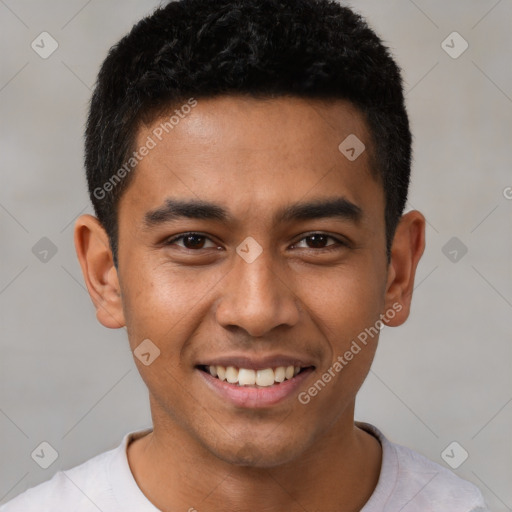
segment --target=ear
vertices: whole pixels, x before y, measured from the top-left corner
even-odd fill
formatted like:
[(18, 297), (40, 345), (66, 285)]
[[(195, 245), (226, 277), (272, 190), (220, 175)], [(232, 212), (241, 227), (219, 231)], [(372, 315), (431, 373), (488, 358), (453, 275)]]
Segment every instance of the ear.
[(391, 249), (391, 258), (388, 269), (388, 274), (385, 295), (385, 311), (394, 311), (394, 316), (384, 314), (382, 318), (383, 323), (389, 326), (398, 326), (404, 323), (409, 316), (415, 277), (416, 269), (425, 247), (425, 218), (419, 211), (413, 210), (401, 217), (395, 233)]
[(125, 327), (125, 322), (117, 270), (114, 265), (113, 258), (106, 232), (97, 218), (91, 215), (81, 215), (75, 223), (74, 236), (75, 247), (87, 288), (96, 309), (96, 315), (99, 322), (106, 327), (111, 328)]

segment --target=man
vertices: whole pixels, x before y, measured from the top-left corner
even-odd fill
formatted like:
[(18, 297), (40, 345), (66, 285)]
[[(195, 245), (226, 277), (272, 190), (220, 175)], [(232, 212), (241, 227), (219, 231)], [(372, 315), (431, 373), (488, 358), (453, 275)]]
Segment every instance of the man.
[(75, 247), (99, 321), (108, 328), (126, 327), (134, 360), (149, 391), (153, 428), (127, 434), (120, 445), (28, 491), (1, 508), (5, 511), (235, 511), (427, 511), (474, 512), (486, 510), (481, 494), (473, 485), (407, 448), (392, 443), (374, 426), (354, 422), (355, 398), (372, 364), (381, 327), (402, 325), (409, 315), (416, 268), (425, 246), (425, 218), (417, 210), (403, 214), (409, 184), (411, 140), (399, 69), (375, 33), (353, 11), (327, 0), (184, 0), (168, 4), (140, 22), (112, 49), (102, 66), (91, 104), (86, 133), (86, 166), (89, 191), (97, 217), (82, 215), (75, 224)]

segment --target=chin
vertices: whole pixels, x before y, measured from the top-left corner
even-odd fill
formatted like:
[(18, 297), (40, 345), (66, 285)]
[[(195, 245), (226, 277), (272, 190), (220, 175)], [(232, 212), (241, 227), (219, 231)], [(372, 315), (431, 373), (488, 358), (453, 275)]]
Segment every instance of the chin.
[(279, 466), (292, 461), (298, 457), (305, 449), (305, 439), (296, 439), (292, 436), (275, 436), (272, 440), (272, 434), (266, 434), (259, 436), (253, 433), (247, 436), (229, 437), (225, 439), (225, 443), (218, 442), (207, 447), (212, 454), (221, 460), (229, 464), (242, 467), (259, 468), (269, 468)]

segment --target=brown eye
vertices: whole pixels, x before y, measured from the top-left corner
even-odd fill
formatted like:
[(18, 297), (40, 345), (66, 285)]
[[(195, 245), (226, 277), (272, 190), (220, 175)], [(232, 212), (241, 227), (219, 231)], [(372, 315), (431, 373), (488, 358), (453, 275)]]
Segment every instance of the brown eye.
[(306, 238), (309, 242), (310, 247), (317, 248), (322, 248), (326, 246), (328, 238), (330, 238), (328, 236), (319, 234), (315, 234), (307, 237)]
[[(313, 233), (301, 239), (295, 246), (296, 247), (311, 249), (328, 249), (337, 247), (346, 245), (340, 240), (328, 235), (320, 233)], [(334, 243), (328, 243), (328, 239), (334, 241)]]
[(205, 241), (205, 237), (204, 237), (197, 235), (188, 235), (183, 237), (183, 243), (186, 248), (193, 249), (202, 248), (204, 245)]
[[(178, 245), (187, 249), (191, 250), (209, 248), (204, 246), (208, 241), (212, 244), (208, 247), (216, 247), (216, 245), (210, 240), (205, 236), (198, 233), (185, 233), (187, 234), (180, 235), (166, 242), (166, 245)], [(182, 240), (182, 244), (175, 243)]]

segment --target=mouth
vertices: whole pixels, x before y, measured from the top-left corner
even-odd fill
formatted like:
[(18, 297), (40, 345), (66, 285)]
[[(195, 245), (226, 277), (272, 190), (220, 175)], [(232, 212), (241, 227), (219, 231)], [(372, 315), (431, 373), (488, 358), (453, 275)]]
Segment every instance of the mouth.
[(311, 366), (294, 366), (294, 365), (271, 367), (258, 369), (246, 368), (240, 368), (233, 366), (211, 365), (198, 365), (198, 369), (210, 375), (221, 382), (226, 381), (227, 383), (241, 387), (250, 387), (261, 388), (279, 385), (284, 382), (292, 379), (303, 372), (315, 368)]
[(258, 409), (271, 407), (289, 398), (295, 397), (308, 377), (313, 374), (315, 367), (309, 364), (291, 360), (286, 357), (285, 361), (279, 360), (255, 362), (244, 358), (240, 359), (236, 361), (225, 362), (217, 361), (211, 364), (200, 364), (195, 367), (202, 381), (207, 387), (211, 391), (224, 402), (239, 408), (249, 408)]

